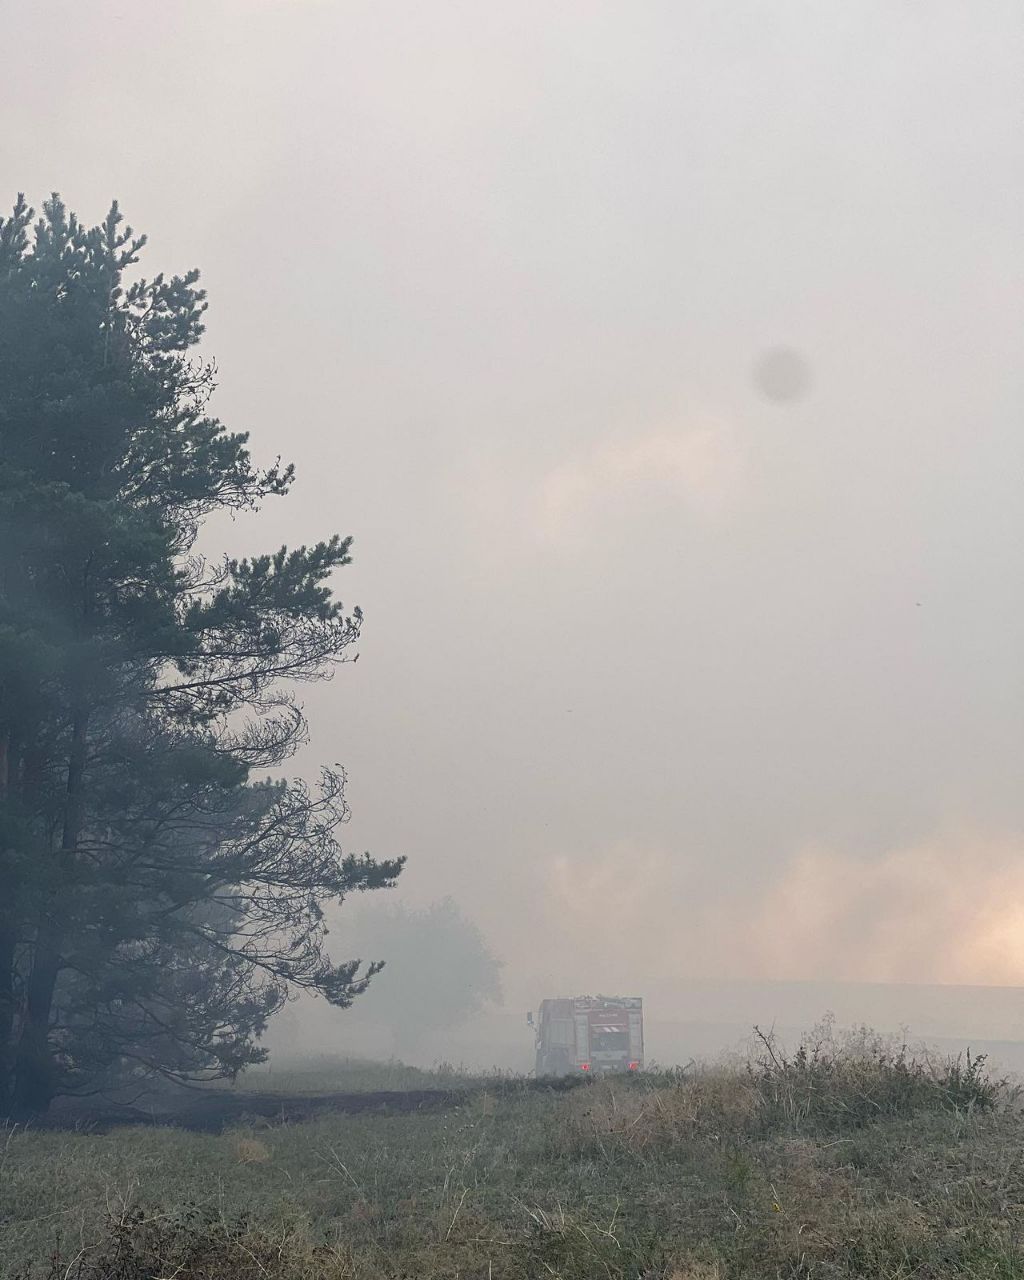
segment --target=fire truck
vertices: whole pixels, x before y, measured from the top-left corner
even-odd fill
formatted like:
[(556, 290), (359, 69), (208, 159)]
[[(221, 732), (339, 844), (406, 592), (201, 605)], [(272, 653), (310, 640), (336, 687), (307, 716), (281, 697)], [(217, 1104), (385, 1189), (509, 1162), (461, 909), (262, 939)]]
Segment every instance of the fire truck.
[(599, 1074), (642, 1070), (644, 1061), (642, 1000), (638, 997), (577, 996), (542, 1000), (536, 1022), (531, 1012), (527, 1021), (536, 1031), (536, 1076), (564, 1076), (579, 1072)]

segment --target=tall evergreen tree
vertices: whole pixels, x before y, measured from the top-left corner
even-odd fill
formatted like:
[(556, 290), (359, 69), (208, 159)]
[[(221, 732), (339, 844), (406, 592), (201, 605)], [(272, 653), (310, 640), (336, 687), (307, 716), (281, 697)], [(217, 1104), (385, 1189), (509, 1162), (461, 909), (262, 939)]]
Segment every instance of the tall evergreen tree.
[[(335, 536), (313, 547), (211, 563), (194, 552), (202, 522), (216, 511), (252, 509), (289, 491), (292, 468), (254, 466), (243, 434), (229, 433), (208, 411), (214, 371), (193, 357), (206, 305), (197, 274), (131, 278), (146, 242), (125, 225), (115, 203), (101, 226), (86, 228), (54, 195), (37, 221), (20, 196), (9, 219), (0, 221), (0, 1108), (40, 1109), (84, 1064), (129, 1048), (124, 1030), (138, 1018), (157, 1019), (159, 977), (181, 981), (174, 959), (185, 934), (207, 947), (202, 963), (239, 991), (240, 1040), (218, 1057), (210, 1028), (183, 1028), (180, 1038), (208, 1068), (234, 1069), (254, 1050), (253, 1039), (287, 984), (309, 985), (342, 1004), (361, 987), (354, 965), (332, 965), (324, 951), (320, 898), (391, 883), (401, 864), (343, 858), (332, 835), (343, 807), (340, 776), (326, 774), (322, 792), (252, 781), (252, 771), (278, 767), (304, 738), (305, 723), (286, 683), (324, 679), (358, 636), (361, 616), (334, 601), (328, 579), (348, 561), (349, 541)], [(230, 900), (231, 931), (215, 905)]]

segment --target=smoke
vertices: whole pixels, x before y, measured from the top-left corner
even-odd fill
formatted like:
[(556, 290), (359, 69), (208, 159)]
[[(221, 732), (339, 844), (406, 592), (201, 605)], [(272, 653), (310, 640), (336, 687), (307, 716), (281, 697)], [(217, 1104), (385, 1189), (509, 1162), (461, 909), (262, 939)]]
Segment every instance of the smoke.
[(622, 845), (597, 858), (556, 857), (548, 871), (546, 893), (549, 924), (564, 929), (571, 965), (602, 973), (610, 954), (636, 972), (691, 978), (760, 976), (767, 979), (1024, 985), (1024, 848), (1019, 838), (961, 834), (896, 848), (871, 859), (835, 849), (807, 848), (780, 859), (768, 858), (744, 883), (720, 884), (710, 893), (701, 856)]
[(536, 491), (537, 522), (542, 538), (556, 545), (576, 548), (591, 543), (598, 528), (617, 512), (653, 501), (681, 503), (690, 513), (709, 520), (726, 512), (737, 496), (742, 480), (742, 454), (735, 435), (725, 427), (707, 426), (687, 431), (665, 430), (604, 441), (580, 457), (558, 465), (541, 478)]
[[(690, 977), (1024, 982), (1021, 727), (1024, 722), (1020, 385), (1019, 6), (913, 5), (416, 5), (394, 0), (209, 0), (131, 7), (98, 0), (91, 6), (20, 5), (10, 14), (3, 167), (37, 198), (57, 186), (82, 213), (99, 217), (114, 194), (170, 270), (197, 263), (210, 290), (208, 352), (222, 373), (214, 409), (232, 429), (251, 430), (254, 455), (297, 462), (296, 500), (266, 506), (257, 534), (234, 521), (216, 544), (233, 554), (352, 532), (356, 559), (337, 586), (367, 617), (359, 667), (305, 692), (313, 738), (297, 769), (340, 759), (351, 776), (349, 846), (410, 858), (399, 892), (422, 904), (453, 893), (502, 959), (509, 1006), (561, 991), (652, 987)], [(333, 952), (346, 957), (347, 907), (338, 913)]]

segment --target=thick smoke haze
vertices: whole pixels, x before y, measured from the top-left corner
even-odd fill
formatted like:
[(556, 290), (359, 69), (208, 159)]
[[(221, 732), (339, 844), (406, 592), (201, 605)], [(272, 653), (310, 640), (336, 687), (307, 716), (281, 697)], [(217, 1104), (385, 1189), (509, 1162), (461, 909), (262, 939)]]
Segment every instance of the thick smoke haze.
[[(413, 3), (394, 0), (101, 0), (6, 5), (0, 162), (9, 201), (22, 188), (36, 205), (54, 188), (91, 221), (117, 196), (133, 226), (151, 235), (150, 268), (201, 267), (211, 303), (205, 349), (220, 365), (216, 412), (267, 460), (280, 452), (299, 468), (294, 497), (216, 532), (229, 551), (353, 533), (355, 562), (337, 586), (367, 617), (358, 665), (303, 693), (314, 735), (300, 767), (341, 760), (350, 774), (350, 847), (410, 858), (397, 897), (420, 906), (452, 895), (502, 959), (507, 1007), (593, 988), (656, 993), (664, 1011), (681, 982), (700, 979), (1024, 984), (1024, 442), (1021, 109), (1024, 14), (1018, 4), (675, 0), (644, 3)], [(343, 909), (333, 947), (346, 955)]]

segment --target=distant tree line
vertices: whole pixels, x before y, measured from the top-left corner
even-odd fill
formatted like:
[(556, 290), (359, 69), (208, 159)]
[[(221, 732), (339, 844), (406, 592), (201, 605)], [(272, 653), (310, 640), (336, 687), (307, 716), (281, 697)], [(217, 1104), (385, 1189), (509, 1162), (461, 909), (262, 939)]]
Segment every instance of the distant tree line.
[(363, 991), (375, 967), (331, 959), (325, 947), (324, 902), (394, 883), (402, 863), (343, 854), (336, 828), (346, 815), (342, 772), (324, 768), (315, 787), (272, 775), (305, 739), (306, 722), (288, 686), (327, 677), (359, 636), (361, 614), (334, 599), (328, 580), (349, 558), (349, 540), (334, 536), (316, 545), (242, 559), (209, 559), (196, 551), (203, 523), (216, 513), (253, 510), (289, 491), (291, 466), (256, 467), (243, 434), (230, 433), (208, 411), (215, 371), (194, 356), (207, 303), (197, 275), (142, 277), (136, 269), (146, 241), (125, 225), (115, 203), (102, 225), (87, 228), (54, 195), (37, 221), (22, 197), (0, 225), (0, 1114), (44, 1110), (53, 1096), (148, 1072), (192, 1080), (231, 1075), (262, 1056), (259, 1035), (291, 989), (313, 990), (342, 1007)]

